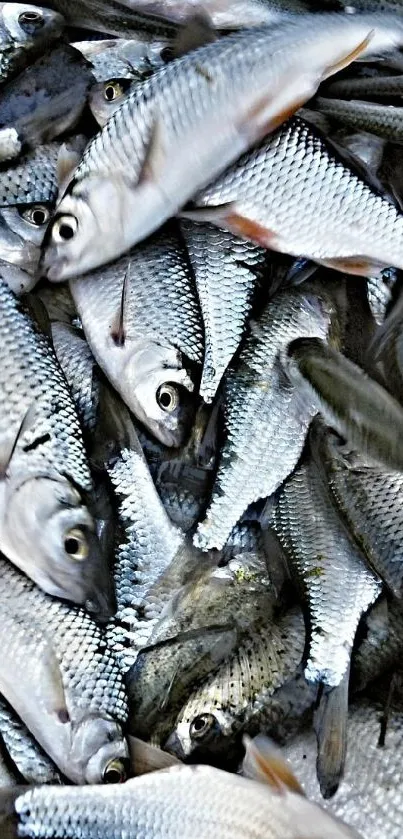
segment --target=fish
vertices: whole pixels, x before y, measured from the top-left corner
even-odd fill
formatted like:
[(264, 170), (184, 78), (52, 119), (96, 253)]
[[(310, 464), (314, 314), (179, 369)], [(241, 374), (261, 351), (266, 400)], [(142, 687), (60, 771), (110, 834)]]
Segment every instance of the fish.
[(122, 729), (127, 718), (127, 703), (122, 675), (100, 628), (84, 610), (64, 603), (45, 594), (5, 559), (0, 559), (0, 578), (2, 611), (1, 634), (2, 655), (0, 669), (0, 691), (63, 775), (76, 784), (111, 782), (125, 778), (128, 752)]
[(382, 839), (400, 839), (403, 813), (403, 804), (399, 777), (400, 767), (396, 762), (401, 751), (403, 738), (402, 713), (400, 706), (391, 709), (385, 746), (379, 746), (380, 722), (383, 709), (381, 703), (367, 698), (356, 699), (350, 708), (347, 757), (345, 775), (337, 793), (331, 800), (323, 802), (315, 775), (315, 741), (313, 733), (306, 730), (300, 734), (282, 750), (283, 757), (291, 762), (307, 795), (324, 806), (328, 812), (347, 821), (350, 825), (360, 831), (364, 839), (373, 839), (374, 835)]
[[(244, 152), (273, 130), (315, 93), (320, 81), (378, 45), (386, 47), (399, 43), (403, 36), (393, 17), (393, 28), (389, 17), (381, 27), (379, 17), (364, 16), (356, 19), (341, 15), (309, 16), (309, 27), (302, 15), (279, 26), (244, 30), (197, 49), (169, 63), (134, 88), (100, 133), (90, 142), (59, 204), (44, 247), (43, 270), (48, 279), (56, 282), (76, 276), (113, 260), (156, 230), (168, 218), (176, 214), (193, 195), (209, 183)], [(123, 219), (111, 228), (110, 217)]]
[(378, 276), (384, 267), (403, 267), (403, 216), (395, 206), (379, 195), (349, 168), (311, 125), (295, 117), (254, 150), (248, 153), (195, 200), (196, 208), (186, 211), (187, 217), (211, 222), (266, 247), (309, 259), (337, 270), (364, 276)]
[(133, 10), (125, 3), (118, 0), (48, 0), (49, 7), (54, 9), (61, 14), (70, 26), (93, 30), (116, 36), (123, 36), (127, 38), (131, 36), (138, 37), (139, 32), (145, 32), (157, 37), (169, 38), (176, 35), (178, 28), (174, 23), (154, 15), (142, 13), (141, 9)]
[(210, 403), (214, 398), (222, 377), (238, 348), (245, 331), (246, 323), (252, 307), (253, 295), (258, 279), (263, 280), (266, 258), (266, 251), (212, 226), (183, 221), (181, 226), (193, 269), (202, 312), (205, 338), (205, 347), (203, 369), (199, 392), (205, 402)]
[(7, 163), (0, 164), (0, 206), (30, 205), (39, 203), (55, 206), (58, 192), (58, 183), (57, 168), (60, 149), (60, 144), (55, 142), (40, 146), (17, 159)]
[(3, 275), (12, 291), (18, 295), (31, 291), (37, 281), (37, 274), (40, 257), (40, 249), (48, 222), (51, 216), (51, 210), (48, 205), (39, 203), (30, 205), (0, 208), (0, 259), (2, 263), (6, 263)]
[(97, 786), (77, 788), (69, 787), (48, 787), (2, 791), (2, 829), (8, 839), (33, 836), (37, 839), (65, 839), (74, 832), (84, 839), (91, 839), (95, 835), (126, 835), (128, 839), (134, 839), (146, 819), (146, 836), (158, 835), (163, 839), (174, 835), (179, 829), (184, 839), (198, 835), (202, 839), (218, 833), (224, 838), (245, 836), (253, 825), (254, 836), (269, 839), (297, 839), (302, 836), (301, 830), (312, 839), (359, 839), (358, 833), (301, 795), (301, 788), (289, 765), (284, 762), (262, 741), (246, 745), (250, 753), (249, 770), (255, 779), (260, 768), (260, 780), (255, 780), (207, 766), (175, 766), (133, 778), (113, 789)]
[(239, 753), (244, 733), (253, 735), (259, 731), (263, 721), (265, 728), (270, 714), (267, 707), (278, 691), (295, 673), (302, 659), (305, 643), (305, 628), (301, 609), (296, 606), (282, 614), (269, 617), (257, 627), (251, 623), (242, 640), (216, 671), (195, 688), (178, 715), (173, 729), (164, 745), (166, 749), (182, 759), (203, 757), (203, 761), (216, 763), (219, 759), (225, 766), (234, 749)]
[(73, 400), (84, 429), (88, 432), (94, 431), (97, 422), (100, 398), (99, 389), (99, 370), (82, 331), (72, 325), (62, 322), (54, 321), (51, 326), (52, 341), (56, 356), (69, 385)]
[(114, 611), (113, 594), (106, 558), (102, 556), (94, 528), (94, 522), (86, 504), (86, 494), (91, 491), (92, 481), (80, 425), (68, 388), (47, 336), (43, 334), (25, 306), (14, 297), (5, 280), (0, 278), (0, 324), (4, 354), (0, 383), (1, 400), (0, 425), (1, 476), (0, 481), (0, 550), (49, 594), (87, 605), (104, 620)]
[(0, 738), (1, 750), (6, 757), (8, 763), (12, 763), (12, 769), (19, 781), (31, 784), (57, 784), (62, 783), (62, 776), (54, 763), (34, 739), (27, 728), (4, 699), (0, 696)]
[[(75, 42), (71, 45), (80, 51), (91, 64), (92, 72), (97, 84), (106, 83), (111, 79), (117, 79), (129, 82), (133, 80), (137, 82), (154, 71), (158, 67), (164, 64), (164, 53), (170, 42), (146, 38), (143, 33), (142, 37), (127, 39), (123, 38), (98, 41), (81, 41)], [(106, 98), (104, 102), (110, 102)]]
[(106, 81), (102, 81), (92, 86), (90, 91), (88, 103), (92, 114), (101, 128), (105, 125), (108, 120), (120, 106), (125, 99), (132, 86), (131, 79), (123, 77), (109, 77)]
[(403, 614), (400, 601), (395, 597), (384, 594), (375, 604), (362, 619), (358, 634), (361, 638), (353, 656), (350, 686), (354, 692), (363, 691), (373, 682), (386, 674), (391, 673), (399, 666), (402, 655), (403, 621)]
[(243, 552), (236, 548), (231, 552), (226, 565), (219, 567), (220, 554), (199, 562), (188, 574), (183, 584), (167, 603), (149, 638), (147, 647), (141, 651), (127, 676), (127, 682), (130, 712), (129, 725), (130, 732), (144, 739), (156, 741), (162, 744), (169, 731), (169, 725), (193, 691), (194, 685), (205, 679), (220, 666), (223, 661), (235, 655), (244, 638), (272, 621), (272, 616), (277, 604), (277, 594), (268, 576), (264, 551), (256, 545), (254, 550)]
[(177, 447), (183, 443), (189, 430), (193, 400), (191, 395), (194, 388), (191, 372), (195, 372), (203, 357), (203, 338), (201, 317), (192, 278), (183, 246), (173, 229), (166, 229), (108, 268), (70, 282), (70, 289), (90, 348), (98, 364), (138, 420), (165, 445)]
[(360, 619), (381, 593), (381, 582), (369, 568), (364, 555), (346, 528), (326, 489), (326, 485), (314, 460), (308, 452), (295, 471), (286, 481), (276, 497), (273, 514), (272, 525), (304, 594), (308, 606), (310, 627), (308, 660), (305, 669), (305, 676), (308, 681), (320, 683), (323, 689), (315, 721), (318, 744), (317, 773), (323, 797), (328, 798), (335, 794), (343, 774), (346, 749), (349, 672), (352, 649)]
[(333, 120), (338, 121), (351, 128), (376, 134), (392, 142), (401, 144), (403, 140), (403, 108), (382, 105), (354, 100), (345, 100), (332, 98), (319, 97), (315, 98), (315, 106)]
[(63, 17), (56, 12), (38, 5), (23, 3), (14, 3), (2, 2), (0, 6), (0, 84), (4, 83), (20, 71), (34, 58), (46, 49), (48, 45), (59, 38), (63, 32), (64, 24)]
[(375, 100), (379, 98), (389, 98), (401, 97), (403, 94), (403, 75), (397, 75), (389, 76), (381, 75), (376, 76), (355, 77), (343, 79), (337, 79), (326, 86), (326, 95), (329, 97), (337, 97), (341, 99), (364, 99)]
[[(401, 446), (401, 432), (397, 430), (402, 422), (400, 405), (382, 387), (365, 375), (361, 368), (346, 359), (337, 349), (345, 321), (347, 305), (341, 283), (327, 276), (326, 283), (321, 284), (320, 278), (280, 292), (268, 303), (257, 320), (251, 324), (248, 336), (236, 362), (229, 367), (224, 385), (224, 407), (226, 438), (220, 454), (217, 474), (210, 503), (204, 520), (199, 524), (194, 540), (195, 545), (203, 550), (222, 547), (233, 527), (250, 504), (273, 494), (295, 467), (301, 454), (311, 420), (318, 411), (357, 448), (363, 448), (376, 462), (396, 470)], [(391, 422), (385, 424), (385, 411), (390, 411)]]
[(232, 30), (282, 22), (287, 15), (310, 11), (312, 4), (303, 0), (141, 0), (122, 0), (126, 5), (134, 9), (141, 9), (148, 13), (152, 13), (176, 22), (186, 24), (190, 17), (198, 14), (207, 16), (212, 26), (219, 30)]

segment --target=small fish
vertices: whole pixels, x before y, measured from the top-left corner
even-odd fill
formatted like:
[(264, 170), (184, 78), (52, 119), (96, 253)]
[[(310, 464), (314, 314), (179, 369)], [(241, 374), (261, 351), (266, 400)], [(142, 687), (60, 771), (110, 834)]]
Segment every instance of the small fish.
[(108, 617), (113, 611), (113, 596), (108, 570), (94, 531), (94, 522), (86, 504), (86, 494), (92, 489), (92, 481), (78, 418), (65, 380), (48, 339), (23, 305), (15, 298), (3, 278), (0, 283), (0, 331), (2, 335), (3, 355), (0, 379), (1, 406), (0, 417), (0, 547), (3, 553), (48, 593), (82, 604), (87, 603), (101, 616)]
[[(100, 41), (79, 41), (72, 44), (77, 49), (90, 61), (93, 75), (97, 83), (106, 83), (111, 79), (122, 79), (130, 83), (131, 80), (138, 81), (150, 74), (158, 67), (164, 64), (163, 51), (168, 47), (169, 41), (158, 41), (146, 39), (144, 33), (142, 38), (133, 38), (129, 40), (123, 38)], [(114, 102), (105, 98), (105, 102)]]
[(191, 417), (193, 382), (189, 372), (202, 363), (203, 343), (201, 317), (185, 251), (174, 230), (166, 229), (108, 268), (70, 282), (70, 288), (90, 348), (99, 365), (136, 417), (165, 445), (177, 447), (182, 444), (189, 430), (189, 421)]
[(203, 371), (199, 391), (205, 402), (211, 402), (215, 395), (221, 379), (239, 346), (245, 330), (247, 319), (252, 307), (252, 298), (258, 278), (262, 278), (266, 264), (266, 256), (265, 251), (231, 234), (208, 225), (202, 225), (184, 221), (181, 226), (193, 269), (202, 312), (205, 337), (205, 347)]
[(332, 119), (342, 123), (350, 128), (376, 134), (392, 142), (403, 144), (403, 108), (382, 105), (354, 100), (348, 101), (340, 99), (317, 97), (315, 101), (315, 107)]
[(120, 772), (119, 781), (125, 778), (125, 765), (128, 755), (122, 728), (126, 721), (127, 705), (122, 676), (112, 652), (107, 648), (105, 638), (98, 626), (84, 611), (49, 597), (4, 559), (0, 559), (0, 594), (2, 617), (0, 632), (2, 652), (0, 667), (0, 690), (34, 737), (65, 776), (75, 783), (90, 783), (113, 782), (115, 772)]
[(272, 524), (294, 572), (299, 580), (308, 605), (310, 628), (309, 656), (304, 675), (308, 680), (321, 683), (324, 687), (315, 721), (318, 743), (317, 771), (322, 793), (325, 798), (331, 797), (337, 789), (344, 770), (347, 722), (349, 669), (352, 649), (360, 618), (380, 594), (381, 586), (379, 579), (368, 568), (365, 557), (349, 534), (328, 493), (326, 485), (316, 464), (308, 453), (280, 490), (276, 499)]
[(33, 4), (1, 2), (0, 7), (0, 80), (1, 84), (20, 71), (34, 58), (43, 52), (52, 41), (56, 41), (62, 33), (64, 24), (62, 16), (56, 12)]
[[(273, 130), (315, 93), (320, 82), (362, 54), (379, 46), (387, 47), (403, 41), (403, 30), (388, 18), (381, 25), (379, 16), (356, 17), (320, 14), (309, 17), (309, 27), (302, 14), (279, 26), (245, 30), (199, 48), (166, 65), (134, 88), (100, 133), (92, 140), (59, 204), (56, 216), (50, 228), (44, 254), (44, 270), (49, 280), (58, 281), (79, 275), (116, 258), (157, 229), (168, 218), (176, 214), (195, 193), (209, 183), (244, 152)], [(122, 221), (111, 226), (111, 217)]]
[(195, 199), (201, 209), (189, 210), (184, 214), (191, 218), (209, 221), (268, 248), (307, 258), (343, 272), (367, 276), (378, 276), (382, 269), (390, 266), (403, 267), (403, 215), (355, 174), (312, 127), (295, 117), (256, 149), (245, 155), (215, 183)]
[(255, 839), (299, 839), (304, 835), (314, 839), (360, 839), (357, 832), (305, 798), (290, 765), (281, 760), (276, 752), (262, 739), (247, 744), (249, 771), (254, 780), (207, 766), (177, 766), (143, 775), (113, 789), (96, 786), (82, 788), (62, 787), (44, 787), (31, 790), (15, 789), (2, 791), (1, 810), (2, 830), (7, 831), (7, 838), (66, 839), (73, 835), (80, 835), (81, 839), (93, 839), (94, 835), (123, 836), (133, 839), (142, 831), (146, 839), (171, 837), (179, 832), (184, 839), (197, 836), (201, 839), (209, 839), (218, 834), (225, 839), (242, 837), (249, 834), (252, 828)]
[(132, 84), (131, 80), (121, 77), (109, 77), (106, 81), (102, 81), (92, 86), (89, 95), (88, 103), (92, 114), (101, 128), (105, 125), (108, 120), (120, 106), (127, 96), (127, 92), (131, 89)]
[(5, 753), (9, 763), (12, 762), (13, 770), (24, 782), (32, 784), (57, 784), (62, 782), (62, 777), (54, 763), (34, 739), (24, 724), (17, 716), (11, 706), (0, 696), (0, 736), (1, 750)]

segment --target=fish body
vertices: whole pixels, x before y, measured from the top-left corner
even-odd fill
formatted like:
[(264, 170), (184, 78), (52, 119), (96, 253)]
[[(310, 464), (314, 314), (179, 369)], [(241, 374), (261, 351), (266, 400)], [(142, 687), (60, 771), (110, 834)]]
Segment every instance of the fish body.
[(202, 362), (203, 346), (201, 319), (192, 279), (183, 247), (174, 233), (167, 232), (158, 235), (114, 264), (88, 276), (71, 281), (70, 288), (88, 343), (99, 365), (135, 416), (166, 446), (179, 446), (188, 430), (187, 424), (190, 402), (189, 391), (193, 390), (187, 359), (196, 365)]
[[(261, 245), (297, 256), (302, 256), (345, 272), (374, 276), (385, 266), (403, 267), (403, 216), (394, 206), (375, 192), (341, 160), (312, 127), (296, 118), (291, 120), (257, 148), (245, 155), (230, 169), (196, 198), (196, 203), (205, 210), (199, 213), (216, 224), (255, 241)], [(196, 218), (200, 214), (196, 211), (189, 216)]]
[(5, 699), (0, 698), (0, 740), (2, 748), (7, 757), (9, 762), (11, 761), (15, 772), (27, 783), (36, 784), (54, 784), (61, 783), (62, 779), (57, 767), (35, 740), (26, 727), (16, 715)]
[(203, 370), (200, 386), (200, 394), (206, 403), (212, 401), (222, 378), (240, 343), (252, 305), (252, 297), (258, 275), (262, 276), (265, 264), (265, 251), (231, 234), (208, 225), (202, 225), (184, 221), (182, 228), (194, 273), (202, 312), (205, 337), (205, 349)]
[[(137, 82), (154, 71), (164, 63), (161, 53), (169, 42), (144, 39), (145, 38), (131, 39), (120, 38), (97, 42), (91, 41), (86, 42), (80, 41), (73, 44), (76, 49), (80, 50), (90, 63), (93, 75), (97, 83), (105, 83), (111, 79), (124, 79)], [(113, 106), (113, 102), (109, 100), (109, 104)]]
[(93, 30), (115, 36), (127, 38), (131, 36), (137, 37), (141, 31), (156, 37), (168, 38), (175, 35), (178, 27), (174, 23), (151, 14), (145, 14), (139, 9), (133, 10), (125, 3), (118, 0), (49, 0), (49, 6), (61, 13), (70, 26)]
[(69, 385), (76, 408), (84, 428), (90, 432), (94, 430), (97, 421), (99, 404), (99, 379), (97, 373), (97, 366), (82, 332), (69, 324), (56, 321), (51, 324), (52, 340), (56, 356)]
[(5, 263), (3, 271), (3, 275), (10, 288), (18, 295), (30, 291), (36, 282), (40, 256), (40, 249), (50, 215), (49, 205), (44, 204), (35, 204), (24, 207), (5, 207), (0, 209), (0, 260)]
[(25, 308), (16, 299), (2, 278), (0, 286), (1, 327), (4, 358), (1, 368), (0, 385), (1, 398), (0, 429), (2, 475), (0, 483), (0, 546), (4, 554), (50, 594), (83, 603), (92, 601), (92, 608), (101, 615), (110, 615), (113, 600), (106, 561), (101, 555), (94, 529), (94, 522), (86, 506), (85, 495), (93, 487), (78, 418), (65, 380), (49, 342)]
[(0, 690), (32, 734), (63, 774), (76, 783), (99, 783), (106, 778), (109, 764), (114, 760), (124, 761), (128, 757), (122, 729), (128, 711), (122, 677), (112, 653), (107, 649), (105, 639), (97, 625), (84, 611), (51, 598), (43, 593), (29, 580), (2, 558), (0, 569), (1, 600), (2, 606), (1, 638), (2, 652), (1, 661)]
[(230, 368), (224, 384), (225, 403), (226, 441), (222, 450), (211, 502), (204, 520), (198, 527), (195, 543), (204, 550), (212, 547), (221, 548), (233, 527), (250, 504), (273, 493), (295, 466), (301, 453), (310, 422), (317, 409), (310, 398), (302, 405), (297, 391), (285, 372), (284, 363), (288, 345), (305, 334), (326, 339), (334, 312), (333, 301), (309, 289), (308, 283), (299, 288), (280, 292), (270, 302), (251, 329), (239, 358)]
[(180, 23), (185, 23), (192, 15), (206, 14), (213, 27), (220, 30), (246, 28), (282, 22), (288, 14), (307, 12), (310, 8), (310, 4), (300, 0), (228, 0), (183, 0), (122, 0), (126, 5), (134, 9), (142, 9)]
[(362, 691), (372, 682), (397, 668), (401, 660), (402, 654), (403, 622), (403, 614), (401, 603), (397, 598), (389, 597), (381, 597), (369, 611), (364, 618), (360, 628), (361, 640), (354, 653), (351, 680), (353, 690)]
[(341, 99), (368, 99), (372, 100), (380, 98), (388, 98), (401, 97), (403, 94), (403, 79), (402, 75), (396, 75), (390, 76), (378, 75), (380, 76), (360, 77), (354, 77), (332, 81), (326, 88), (326, 92), (327, 96), (338, 97)]
[[(44, 258), (44, 268), (49, 279), (58, 281), (75, 276), (114, 259), (157, 229), (166, 219), (176, 214), (191, 197), (313, 95), (324, 77), (347, 63), (360, 51), (401, 42), (402, 32), (389, 18), (384, 25), (376, 28), (370, 15), (352, 20), (348, 15), (317, 15), (309, 18), (309, 27), (302, 14), (279, 26), (241, 31), (195, 50), (168, 64), (135, 87), (99, 134), (90, 143), (58, 208), (57, 216), (50, 231)], [(110, 216), (123, 221), (111, 228)], [(370, 47), (368, 37), (374, 31)]]
[(45, 50), (50, 43), (58, 39), (62, 32), (64, 23), (62, 16), (56, 12), (33, 4), (1, 2), (0, 7), (0, 83), (2, 84), (25, 67), (32, 59)]
[(403, 108), (381, 105), (354, 100), (348, 101), (332, 98), (318, 97), (315, 101), (315, 106), (323, 113), (357, 131), (364, 131), (376, 134), (392, 142), (401, 144), (403, 140)]
[(57, 162), (60, 146), (57, 142), (39, 147), (10, 163), (0, 165), (0, 206), (9, 206), (41, 203), (50, 204), (55, 204), (58, 190), (57, 181)]

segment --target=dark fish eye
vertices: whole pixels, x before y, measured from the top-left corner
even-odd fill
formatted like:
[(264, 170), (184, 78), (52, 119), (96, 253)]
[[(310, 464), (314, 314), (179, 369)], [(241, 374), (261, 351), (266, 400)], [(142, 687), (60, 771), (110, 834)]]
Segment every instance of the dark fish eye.
[(48, 208), (41, 205), (30, 207), (23, 211), (21, 215), (25, 220), (34, 225), (38, 227), (46, 224), (49, 220), (50, 216), (50, 212)]
[(127, 775), (125, 766), (123, 761), (118, 759), (114, 759), (108, 763), (103, 773), (102, 780), (103, 778), (104, 783), (110, 784), (114, 784), (123, 783), (126, 779)]
[(72, 558), (78, 561), (81, 561), (87, 558), (89, 550), (88, 546), (88, 542), (84, 533), (80, 528), (73, 528), (67, 532), (64, 537), (64, 548), (67, 554)]
[(71, 240), (74, 236), (77, 230), (78, 226), (77, 220), (72, 216), (61, 216), (56, 220), (52, 231), (53, 237), (56, 242), (65, 242)]
[(124, 93), (122, 85), (118, 82), (114, 82), (110, 81), (105, 85), (104, 90), (104, 96), (106, 100), (110, 102), (122, 95)]
[(43, 15), (39, 12), (33, 11), (24, 11), (19, 15), (18, 22), (21, 27), (29, 34), (31, 34), (44, 25), (44, 19)]
[(215, 723), (215, 717), (211, 714), (204, 714), (195, 717), (192, 722), (190, 728), (190, 734), (191, 738), (196, 740), (201, 739), (211, 730)]
[(178, 390), (174, 385), (168, 384), (163, 384), (157, 389), (156, 397), (159, 407), (164, 411), (168, 413), (175, 411), (179, 403), (179, 394)]
[(168, 46), (166, 47), (165, 47), (161, 50), (160, 55), (161, 59), (166, 63), (170, 62), (169, 61), (173, 60), (174, 56), (174, 52), (172, 48), (173, 47)]

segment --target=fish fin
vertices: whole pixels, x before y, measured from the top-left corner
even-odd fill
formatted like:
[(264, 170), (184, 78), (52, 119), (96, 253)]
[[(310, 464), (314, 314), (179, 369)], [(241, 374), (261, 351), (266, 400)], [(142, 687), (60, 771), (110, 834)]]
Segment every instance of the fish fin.
[(121, 299), (119, 309), (114, 322), (111, 328), (111, 336), (116, 346), (123, 347), (125, 343), (126, 336), (125, 329), (125, 319), (127, 300), (127, 296), (130, 279), (130, 271), (131, 265), (129, 261), (123, 280)]
[(180, 217), (190, 219), (196, 221), (206, 221), (229, 230), (239, 237), (254, 242), (264, 248), (278, 250), (278, 238), (277, 233), (269, 228), (242, 215), (237, 211), (235, 202), (218, 206), (205, 208), (199, 208), (181, 212)]
[(343, 777), (347, 745), (348, 697), (349, 673), (348, 669), (339, 685), (332, 688), (324, 687), (322, 694), (319, 701), (319, 705), (314, 715), (314, 727), (318, 744), (317, 767), (317, 774), (322, 794), (325, 799), (331, 798), (336, 792)]
[(175, 756), (132, 735), (127, 735), (131, 766), (132, 768), (131, 776), (139, 776), (150, 772), (163, 770), (181, 763)]
[(376, 31), (373, 28), (368, 34), (365, 39), (358, 44), (355, 48), (333, 64), (328, 65), (323, 74), (322, 81), (339, 72), (349, 66), (353, 62), (357, 60), (367, 48), (371, 42)]
[(317, 264), (306, 259), (296, 259), (290, 267), (286, 275), (285, 282), (286, 286), (298, 286), (312, 277), (318, 270), (318, 266)]
[(91, 460), (92, 464), (104, 470), (105, 464), (110, 465), (118, 454), (126, 448), (136, 452), (144, 460), (144, 455), (138, 438), (136, 430), (128, 409), (121, 399), (105, 380), (101, 379), (99, 387), (99, 415), (100, 419), (95, 436), (94, 444), (91, 450)]
[(354, 255), (354, 256), (334, 258), (330, 259), (316, 260), (321, 264), (329, 268), (337, 271), (364, 277), (379, 277), (382, 271), (387, 267), (385, 263), (372, 262), (368, 257), (361, 255)]
[(287, 789), (304, 796), (304, 792), (299, 782), (292, 771), (291, 767), (281, 753), (265, 735), (259, 735), (253, 739), (245, 735), (243, 741), (246, 750), (242, 766), (242, 774), (249, 778), (266, 784), (277, 793), (281, 794)]
[(4, 435), (0, 443), (0, 479), (4, 479), (7, 475), (7, 471), (19, 440), (29, 428), (33, 426), (36, 414), (36, 407), (35, 403), (32, 403), (23, 417), (15, 435), (11, 432)]
[(161, 170), (164, 160), (164, 154), (162, 136), (162, 125), (160, 119), (156, 118), (153, 124), (145, 156), (138, 179), (138, 186), (152, 179), (155, 173)]
[(59, 201), (65, 193), (68, 186), (81, 159), (84, 148), (88, 140), (81, 134), (74, 138), (74, 142), (66, 142), (61, 145), (58, 156), (57, 163), (58, 197)]
[(325, 342), (317, 337), (293, 341), (288, 349), (288, 359), (285, 363), (285, 370), (291, 380), (299, 387), (302, 399), (306, 394), (311, 402), (314, 398), (326, 422), (342, 435), (354, 448), (362, 452), (379, 465), (393, 471), (403, 471), (403, 408), (382, 386), (368, 376), (363, 370)]
[(380, 722), (380, 731), (377, 746), (380, 748), (384, 748), (386, 739), (387, 730), (390, 719), (390, 715), (393, 698), (396, 687), (396, 672), (393, 672), (391, 676), (389, 687), (384, 706)]
[(29, 790), (29, 787), (24, 785), (13, 787), (0, 789), (0, 833), (1, 839), (17, 839), (19, 834), (18, 827), (18, 816), (15, 809), (15, 800)]
[(37, 295), (29, 293), (24, 296), (24, 302), (28, 309), (31, 316), (34, 320), (43, 334), (47, 336), (53, 346), (51, 323), (45, 304)]
[(386, 317), (383, 323), (377, 328), (369, 345), (368, 350), (369, 356), (375, 360), (378, 360), (388, 347), (391, 341), (399, 335), (401, 331), (403, 320), (403, 294), (401, 294), (393, 307)]
[(205, 11), (200, 11), (187, 19), (181, 30), (179, 30), (172, 43), (172, 54), (174, 58), (180, 57), (200, 47), (216, 41), (218, 37), (210, 18)]

